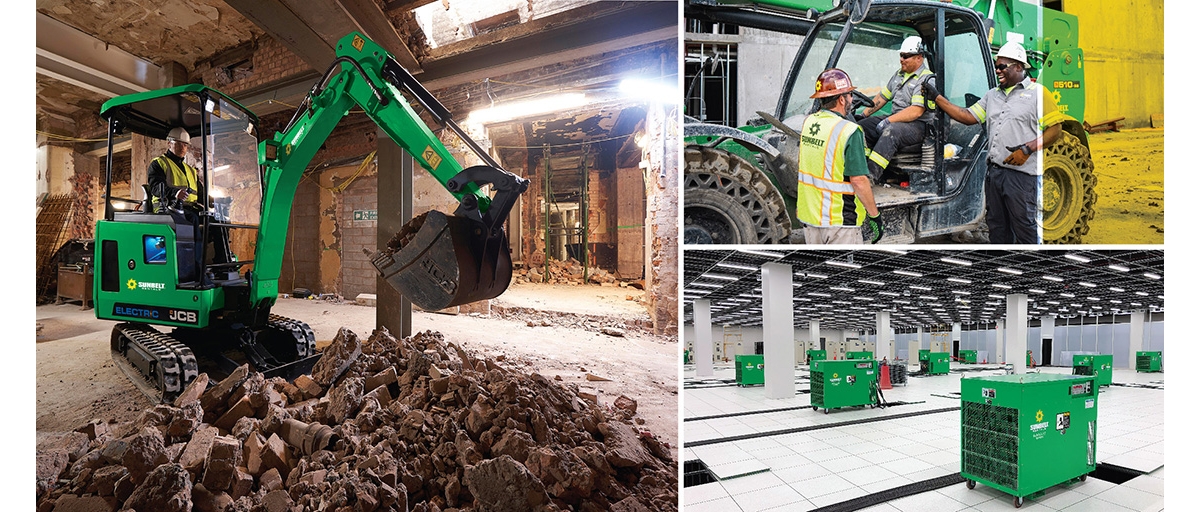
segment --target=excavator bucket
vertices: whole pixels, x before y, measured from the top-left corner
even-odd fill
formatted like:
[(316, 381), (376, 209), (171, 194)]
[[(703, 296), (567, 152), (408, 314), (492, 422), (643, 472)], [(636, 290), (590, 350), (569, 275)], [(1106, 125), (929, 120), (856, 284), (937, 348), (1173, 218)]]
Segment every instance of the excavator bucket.
[(480, 221), (432, 210), (413, 219), (394, 236), (386, 249), (371, 256), (371, 262), (392, 287), (422, 309), (432, 311), (495, 297), (507, 290), (513, 270), (507, 238), (502, 229), (490, 230)]

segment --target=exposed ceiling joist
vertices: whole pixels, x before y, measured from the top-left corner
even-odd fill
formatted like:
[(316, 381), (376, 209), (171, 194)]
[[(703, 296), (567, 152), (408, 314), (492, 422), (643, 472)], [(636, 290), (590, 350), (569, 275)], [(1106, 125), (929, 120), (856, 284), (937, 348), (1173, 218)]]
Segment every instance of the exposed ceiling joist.
[(339, 0), (338, 3), (344, 8), (346, 13), (358, 26), (363, 33), (374, 42), (380, 45), (395, 57), (399, 63), (411, 73), (416, 74), (422, 72), (422, 67), (411, 51), (400, 38), (392, 24), (374, 0)]
[(400, 10), (408, 11), (428, 4), (433, 3), (438, 0), (390, 0), (386, 2), (385, 8), (387, 11)]
[(226, 3), (316, 70), (324, 70), (336, 57), (332, 44), (326, 41), (304, 20), (279, 0), (225, 0)]
[(136, 57), (41, 13), (36, 14), (36, 69), (38, 73), (111, 98), (120, 95), (141, 92), (160, 87), (160, 67), (148, 61)]
[(485, 78), (504, 75), (664, 40), (674, 40), (677, 36), (677, 6), (672, 2), (639, 2), (618, 4), (621, 8), (613, 8), (607, 1), (595, 4), (507, 28), (437, 49), (431, 53), (420, 78), (423, 84), (431, 90), (450, 87)]

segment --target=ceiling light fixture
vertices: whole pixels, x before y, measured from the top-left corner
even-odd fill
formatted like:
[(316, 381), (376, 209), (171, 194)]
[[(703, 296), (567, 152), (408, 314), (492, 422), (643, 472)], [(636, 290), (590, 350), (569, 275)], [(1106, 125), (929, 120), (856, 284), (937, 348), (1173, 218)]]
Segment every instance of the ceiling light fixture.
[(940, 261), (965, 266), (970, 266), (973, 264), (968, 261), (949, 257), (945, 257), (940, 259)]
[(861, 269), (862, 265), (846, 262), (835, 260), (831, 260), (823, 262), (828, 265), (841, 267), (855, 269)]
[(881, 286), (886, 284), (884, 282), (880, 282), (871, 280), (863, 279), (861, 279), (857, 281), (865, 284), (879, 285)]
[(1067, 254), (1063, 256), (1068, 259), (1083, 263), (1090, 263), (1091, 261), (1090, 259), (1074, 254)]
[(923, 274), (905, 270), (893, 270), (893, 273), (913, 277), (923, 277)]
[(1159, 275), (1147, 272), (1147, 273), (1142, 274), (1146, 277), (1154, 280), (1158, 280), (1162, 277)]
[(947, 281), (964, 284), (971, 284), (971, 280), (961, 279), (963, 278), (950, 277), (952, 278), (947, 278)]
[(716, 264), (716, 266), (726, 268), (742, 270), (753, 271), (759, 270), (759, 268), (750, 266), (728, 263), (721, 262)]
[(997, 267), (997, 271), (1004, 273), (1015, 275), (1023, 275), (1023, 272), (1021, 271), (1004, 267)]
[(1089, 282), (1080, 282), (1079, 285), (1086, 287), (1093, 288), (1097, 287), (1097, 285)]
[(739, 277), (732, 276), (724, 274), (713, 274), (707, 273), (702, 275), (699, 277), (714, 279), (723, 280), (736, 281), (740, 279)]
[(1054, 276), (1049, 275), (1046, 275), (1042, 276), (1043, 279), (1055, 282), (1063, 282), (1064, 280), (1065, 279)]
[(1129, 268), (1122, 265), (1112, 264), (1107, 266), (1110, 269), (1115, 270), (1123, 272), (1129, 272), (1130, 270)]

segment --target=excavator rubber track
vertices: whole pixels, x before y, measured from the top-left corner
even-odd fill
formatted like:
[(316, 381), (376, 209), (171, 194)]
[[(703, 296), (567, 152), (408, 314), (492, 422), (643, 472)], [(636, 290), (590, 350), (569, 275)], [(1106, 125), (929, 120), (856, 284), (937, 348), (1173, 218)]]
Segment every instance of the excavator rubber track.
[(149, 325), (134, 323), (120, 323), (113, 327), (110, 344), (115, 365), (120, 368), (138, 389), (155, 403), (167, 403), (173, 401), (199, 374), (197, 359), (189, 347), (167, 334), (158, 331)]
[(316, 354), (315, 339), (315, 335), (312, 329), (304, 322), (274, 314), (270, 314), (268, 318), (268, 328), (280, 334), (290, 334), (294, 340), (295, 355), (299, 358), (303, 358)]

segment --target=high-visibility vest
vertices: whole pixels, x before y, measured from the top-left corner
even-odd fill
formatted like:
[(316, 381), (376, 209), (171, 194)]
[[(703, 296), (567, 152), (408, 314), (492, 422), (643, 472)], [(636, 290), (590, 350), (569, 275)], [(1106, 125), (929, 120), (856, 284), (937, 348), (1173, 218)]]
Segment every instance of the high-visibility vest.
[(867, 215), (865, 208), (857, 199), (852, 185), (844, 175), (844, 163), (845, 148), (851, 136), (862, 129), (855, 123), (847, 120), (830, 111), (822, 110), (806, 117), (800, 130), (801, 138), (798, 159), (797, 218), (807, 224), (820, 227), (843, 226), (861, 226)]
[[(197, 185), (197, 172), (193, 167), (184, 162), (182, 169), (174, 161), (164, 155), (161, 155), (154, 160), (168, 175), (167, 182), (169, 186), (176, 187), (186, 187), (192, 191), (197, 191), (199, 187)], [(198, 201), (198, 197), (194, 192), (190, 192), (185, 199), (186, 202), (194, 202)], [(156, 197), (151, 200), (157, 202), (162, 199)]]

